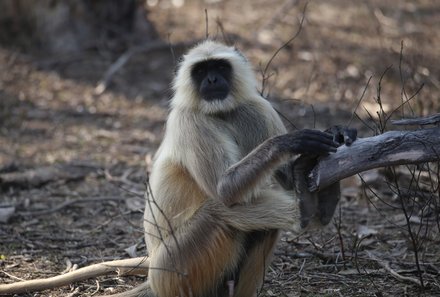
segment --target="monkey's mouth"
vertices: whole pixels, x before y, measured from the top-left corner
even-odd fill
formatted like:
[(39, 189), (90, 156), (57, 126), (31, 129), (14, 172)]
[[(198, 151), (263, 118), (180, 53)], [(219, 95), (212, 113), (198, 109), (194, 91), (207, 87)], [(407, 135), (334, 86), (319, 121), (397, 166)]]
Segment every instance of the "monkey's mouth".
[(211, 102), (212, 101), (221, 101), (227, 98), (229, 92), (222, 90), (217, 90), (215, 91), (211, 90), (210, 92), (206, 94), (202, 94), (202, 96), (203, 100)]

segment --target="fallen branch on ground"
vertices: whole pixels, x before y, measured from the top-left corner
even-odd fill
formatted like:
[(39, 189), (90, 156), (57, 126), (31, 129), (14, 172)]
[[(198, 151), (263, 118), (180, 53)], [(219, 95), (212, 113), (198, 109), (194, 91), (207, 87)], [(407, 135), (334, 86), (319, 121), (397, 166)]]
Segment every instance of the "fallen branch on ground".
[(83, 198), (68, 200), (56, 205), (55, 207), (48, 209), (38, 210), (22, 212), (17, 213), (22, 216), (35, 216), (46, 215), (51, 213), (56, 212), (66, 207), (70, 206), (74, 204), (89, 203), (97, 202), (112, 201), (126, 201), (127, 197), (91, 197), (87, 198)]
[(391, 268), (389, 262), (381, 259), (379, 259), (372, 254), (368, 252), (369, 257), (382, 267), (388, 272), (395, 278), (400, 281), (404, 282), (408, 282), (416, 285), (420, 287), (422, 287), (421, 282), (417, 279), (410, 277), (403, 276), (401, 275)]
[(24, 188), (29, 188), (38, 187), (53, 181), (65, 180), (66, 181), (83, 179), (89, 174), (97, 170), (96, 166), (91, 166), (80, 164), (56, 164), (54, 165), (41, 167), (33, 169), (29, 169), (21, 172), (12, 172), (0, 174), (0, 187), (3, 188), (13, 187)]
[(112, 273), (116, 273), (120, 276), (135, 275), (148, 275), (149, 258), (145, 257), (139, 257), (137, 258), (109, 261), (91, 265), (62, 275), (58, 275), (54, 277), (43, 279), (37, 279), (7, 284), (0, 284), (0, 295), (5, 294), (15, 294), (49, 289), (66, 285), (83, 280), (92, 278), (103, 275), (107, 275)]

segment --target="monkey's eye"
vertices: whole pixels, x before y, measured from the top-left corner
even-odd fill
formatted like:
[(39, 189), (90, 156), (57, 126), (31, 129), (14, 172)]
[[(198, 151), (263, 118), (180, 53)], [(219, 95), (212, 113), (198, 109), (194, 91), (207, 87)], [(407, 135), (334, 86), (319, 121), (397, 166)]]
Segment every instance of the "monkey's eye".
[(224, 73), (228, 73), (231, 69), (231, 65), (228, 63), (222, 61), (218, 61), (220, 62), (217, 62), (215, 66), (220, 72)]
[(192, 77), (197, 78), (199, 80), (206, 76), (207, 71), (206, 67), (203, 67), (203, 65), (197, 65), (196, 67), (192, 69), (191, 73)]

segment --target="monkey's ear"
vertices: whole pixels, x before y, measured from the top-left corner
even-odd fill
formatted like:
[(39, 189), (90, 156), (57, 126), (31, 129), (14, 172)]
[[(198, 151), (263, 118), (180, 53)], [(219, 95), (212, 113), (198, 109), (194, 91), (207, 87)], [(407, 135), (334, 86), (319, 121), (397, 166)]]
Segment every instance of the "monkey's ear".
[(180, 56), (175, 62), (174, 68), (173, 72), (174, 76), (176, 75), (180, 68), (184, 59), (184, 56)]

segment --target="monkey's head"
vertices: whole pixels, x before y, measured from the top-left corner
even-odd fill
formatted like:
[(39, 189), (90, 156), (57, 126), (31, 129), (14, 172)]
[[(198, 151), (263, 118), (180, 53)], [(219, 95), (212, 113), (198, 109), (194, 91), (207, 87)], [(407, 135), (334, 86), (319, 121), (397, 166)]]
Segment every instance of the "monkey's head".
[(240, 105), (240, 103), (254, 98), (259, 96), (257, 89), (255, 77), (251, 66), (245, 57), (235, 47), (229, 47), (211, 40), (208, 40), (201, 43), (188, 52), (183, 58), (179, 66), (177, 74), (175, 78), (173, 86), (175, 94), (172, 100), (172, 108), (187, 108), (199, 110), (208, 114), (218, 113), (230, 111)]

